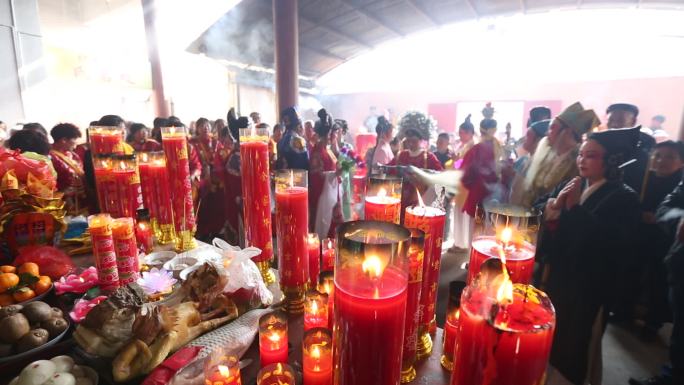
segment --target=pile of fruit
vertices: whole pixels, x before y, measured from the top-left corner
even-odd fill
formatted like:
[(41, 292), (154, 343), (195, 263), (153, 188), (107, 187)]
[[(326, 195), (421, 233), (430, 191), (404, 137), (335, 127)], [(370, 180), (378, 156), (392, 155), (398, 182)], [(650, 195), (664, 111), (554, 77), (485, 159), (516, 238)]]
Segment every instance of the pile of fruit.
[(33, 362), (24, 368), (20, 374), (8, 384), (13, 385), (94, 385), (96, 380), (90, 377), (88, 372), (93, 370), (83, 366), (75, 365), (73, 359), (68, 356), (58, 356), (48, 360), (42, 360)]
[(23, 305), (16, 304), (0, 308), (0, 358), (6, 357), (31, 350), (44, 345), (50, 340), (58, 336), (67, 329), (69, 325), (60, 309), (52, 307), (42, 301), (36, 301)]
[(28, 262), (17, 267), (8, 265), (0, 266), (0, 306), (6, 306), (27, 301), (35, 297), (48, 291), (52, 286), (52, 281), (50, 277), (45, 275), (40, 275), (39, 267), (36, 263)]

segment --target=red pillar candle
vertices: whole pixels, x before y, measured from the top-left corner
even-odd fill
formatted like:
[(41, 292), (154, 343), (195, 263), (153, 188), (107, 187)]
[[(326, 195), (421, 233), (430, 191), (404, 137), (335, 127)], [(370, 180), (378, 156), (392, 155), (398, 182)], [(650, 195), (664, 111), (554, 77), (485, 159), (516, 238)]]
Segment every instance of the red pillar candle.
[(407, 207), (404, 222), (404, 226), (408, 228), (416, 228), (425, 232), (425, 254), (423, 264), (423, 277), (421, 293), (420, 310), (421, 318), (419, 322), (419, 359), (432, 352), (432, 342), (430, 336), (436, 329), (434, 320), (437, 288), (439, 280), (442, 242), (445, 220), (445, 212), (440, 208), (421, 206)]
[(460, 300), (463, 290), (465, 289), (466, 283), (462, 281), (452, 281), (449, 285), (449, 298), (446, 318), (444, 326), (443, 343), (443, 353), (440, 362), (443, 368), (449, 371), (453, 371), (453, 356), (458, 327), (458, 322), (460, 314)]
[(259, 323), (259, 344), (260, 362), (262, 368), (270, 364), (277, 363), (286, 363), (288, 359), (288, 326), (286, 314), (279, 312), (275, 312), (261, 316)]
[(238, 356), (224, 353), (223, 349), (219, 349), (216, 353), (212, 354), (205, 360), (204, 371), (205, 385), (242, 385)]
[(166, 159), (168, 174), (176, 235), (176, 250), (180, 251), (184, 251), (195, 247), (194, 234), (196, 226), (192, 195), (192, 189), (190, 175), (186, 132), (184, 127), (162, 127), (162, 142)]
[(318, 291), (322, 293), (327, 295), (328, 301), (328, 328), (333, 331), (334, 321), (334, 287), (335, 289), (334, 280), (334, 274), (331, 270), (327, 272), (322, 272), (320, 275), (318, 287)]
[(366, 220), (371, 220), (389, 222), (399, 224), (401, 211), (401, 201), (402, 179), (394, 177), (370, 177), (365, 200), (364, 216)]
[(417, 356), (417, 338), (418, 330), (420, 295), (422, 286), (425, 232), (417, 229), (410, 229), (411, 233), (411, 243), (408, 254), (409, 278), (407, 290), (407, 296), (406, 315), (404, 333), (404, 342), (402, 358), (402, 366), (401, 379), (402, 383), (412, 382), (416, 376), (416, 372), (414, 366)]
[(303, 385), (332, 385), (332, 336), (329, 330), (322, 328), (309, 329), (304, 334), (302, 347), (303, 365)]
[(336, 254), (336, 243), (335, 239), (331, 238), (326, 238), (322, 243), (322, 254), (321, 271), (334, 271)]
[(314, 290), (307, 292), (304, 307), (304, 331), (315, 328), (327, 328), (329, 315), (328, 310), (328, 295)]
[(139, 266), (137, 244), (134, 232), (134, 222), (132, 218), (118, 218), (113, 221), (112, 226), (112, 234), (116, 255), (116, 261), (120, 285), (123, 286), (138, 280)]
[(307, 240), (308, 248), (309, 270), (309, 283), (311, 288), (317, 287), (319, 279), (319, 275), (321, 268), (321, 254), (320, 241), (317, 233), (309, 233)]
[(495, 236), (481, 236), (473, 239), (471, 247), (467, 281), (469, 283), (476, 277), (480, 270), (482, 263), (489, 259), (493, 258), (502, 259), (502, 253), (505, 258), (505, 264), (511, 279), (515, 283), (530, 283), (531, 281), (534, 267), (535, 247), (531, 244), (527, 242), (517, 243), (510, 243), (499, 239)]
[(113, 168), (114, 180), (118, 190), (118, 195), (119, 217), (125, 217), (134, 218), (138, 209), (142, 208), (143, 203), (141, 190), (140, 179), (138, 172), (136, 159), (136, 155), (117, 155), (113, 157)]
[[(269, 134), (267, 129), (258, 129), (248, 128), (240, 130), (240, 149), (244, 220), (247, 246), (253, 246), (262, 250), (261, 254), (252, 260), (259, 266), (266, 281), (272, 281), (269, 271), (270, 265), (273, 255), (271, 218), (269, 168), (269, 155), (268, 150)], [(305, 230), (304, 234), (309, 232)]]
[(260, 369), (257, 375), (257, 385), (296, 385), (295, 374), (294, 370), (289, 365), (282, 363), (274, 363)]
[(154, 244), (153, 235), (153, 230), (149, 220), (149, 211), (146, 209), (140, 209), (137, 213), (135, 228), (135, 234), (136, 240), (138, 244), (138, 249), (142, 250), (146, 255), (152, 252)]
[(139, 155), (139, 166), (140, 181), (144, 207), (148, 210), (151, 221), (156, 221), (158, 214), (157, 215), (158, 208), (157, 197), (154, 184), (155, 182), (153, 175), (152, 161), (153, 157), (149, 152), (141, 152)]
[(112, 165), (112, 154), (101, 154), (99, 155), (93, 155), (93, 162), (98, 200), (100, 208), (100, 212), (104, 213), (108, 213), (113, 217), (120, 217), (118, 198), (118, 188), (114, 176)]
[(157, 241), (161, 244), (167, 244), (175, 240), (175, 226), (173, 220), (173, 211), (169, 179), (169, 174), (166, 165), (166, 159), (163, 152), (156, 152), (151, 154), (152, 158), (149, 168), (150, 173), (153, 179), (152, 185), (154, 194), (157, 198), (157, 221), (159, 228), (159, 234)]
[(98, 272), (98, 283), (101, 289), (106, 292), (116, 290), (119, 286), (119, 280), (116, 256), (114, 244), (112, 236), (112, 220), (110, 214), (97, 214), (88, 217), (88, 228), (91, 238), (96, 267)]
[(335, 273), (335, 342), (334, 346), (335, 376), (334, 383), (340, 385), (394, 385), (399, 383), (400, 378), (408, 279), (407, 253), (410, 240), (410, 232), (404, 228), (390, 223), (370, 221), (358, 221), (342, 223), (337, 232), (339, 252), (336, 260)]
[(530, 283), (532, 278), (538, 230), (541, 222), (541, 211), (508, 204), (494, 203), (487, 203), (477, 207), (473, 240), (472, 240), (467, 282), (471, 283), (477, 275), (483, 262), (493, 258), (501, 260), (506, 267), (511, 280), (515, 283)]
[(510, 291), (510, 297), (505, 302), (495, 298), (479, 287), (471, 285), (463, 293), (454, 358), (456, 365), (453, 370), (450, 385), (527, 385), (544, 383), (555, 325), (555, 310), (546, 294), (529, 285), (515, 284)]
[(287, 311), (293, 313), (302, 313), (304, 297), (309, 279), (309, 253), (307, 240), (308, 232), (308, 203), (307, 172), (303, 170), (288, 170), (278, 170), (275, 177), (276, 213), (276, 229), (278, 252), (278, 265), (280, 276), (280, 284), (285, 296)]
[(103, 154), (123, 154), (123, 131), (120, 127), (112, 126), (94, 126), (88, 128), (88, 134), (91, 152), (93, 156)]

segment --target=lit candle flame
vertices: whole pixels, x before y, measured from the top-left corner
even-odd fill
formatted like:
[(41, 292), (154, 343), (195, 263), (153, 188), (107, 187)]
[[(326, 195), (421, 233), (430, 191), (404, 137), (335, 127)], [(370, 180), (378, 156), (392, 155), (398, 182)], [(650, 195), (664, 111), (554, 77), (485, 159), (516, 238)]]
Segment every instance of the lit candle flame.
[(277, 363), (276, 367), (273, 372), (275, 374), (282, 374), (283, 370), (282, 365), (281, 363)]
[(506, 272), (504, 272), (504, 277), (503, 281), (499, 287), (497, 291), (496, 299), (498, 304), (509, 304), (513, 302), (513, 284)]
[(308, 243), (309, 245), (313, 245), (315, 244), (317, 239), (315, 235), (313, 234), (308, 234)]
[(319, 349), (318, 345), (314, 345), (311, 351), (311, 357), (315, 359), (320, 359), (321, 355), (320, 349)]
[(333, 247), (332, 242), (329, 238), (328, 240), (328, 249), (332, 249)]
[(281, 338), (279, 334), (275, 332), (272, 332), (267, 338), (271, 341), (275, 343), (280, 341)]
[(229, 377), (230, 375), (230, 371), (228, 367), (224, 365), (220, 365), (219, 364), (218, 369), (219, 372), (222, 377)]
[(387, 191), (383, 188), (382, 187), (378, 190), (377, 197), (386, 197), (387, 193)]
[(373, 255), (365, 258), (362, 264), (362, 268), (363, 272), (368, 274), (372, 278), (376, 278), (381, 276), (383, 272), (382, 262), (379, 257)]
[(294, 171), (292, 170), (290, 170), (290, 178), (289, 187), (293, 187), (294, 185)]
[(124, 161), (120, 161), (120, 162), (119, 166), (120, 170), (124, 170), (126, 169), (126, 165)]
[(169, 132), (170, 130), (170, 134), (172, 135), (175, 134), (176, 129), (175, 126), (171, 126)]
[(315, 315), (319, 314), (318, 313), (318, 309), (317, 302), (314, 298), (314, 300), (312, 300), (311, 308), (311, 312)]
[(145, 224), (143, 223), (139, 223), (139, 227), (141, 230), (145, 230), (146, 228)]
[(145, 152), (143, 152), (141, 156), (141, 161), (143, 162), (147, 162), (148, 160), (148, 154)]
[(416, 192), (419, 205), (419, 207), (423, 207), (424, 209), (425, 205), (423, 201), (419, 190), (416, 187)]
[(507, 245), (511, 240), (513, 236), (513, 231), (510, 227), (506, 227), (502, 230), (501, 235), (501, 239), (503, 243)]

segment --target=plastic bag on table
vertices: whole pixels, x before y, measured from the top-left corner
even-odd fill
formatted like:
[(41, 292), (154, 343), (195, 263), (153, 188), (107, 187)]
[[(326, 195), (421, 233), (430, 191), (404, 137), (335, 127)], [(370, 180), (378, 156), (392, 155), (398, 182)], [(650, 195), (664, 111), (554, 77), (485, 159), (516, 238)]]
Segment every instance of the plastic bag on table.
[(38, 264), (41, 275), (47, 275), (54, 281), (75, 270), (75, 267), (70, 257), (62, 251), (52, 246), (26, 246), (19, 249), (19, 253), (14, 262), (15, 266), (19, 266), (24, 263), (31, 262)]
[(33, 154), (28, 153), (22, 154), (18, 151), (5, 151), (0, 153), (0, 176), (4, 176), (6, 172), (13, 170), (20, 183), (26, 184), (28, 180), (28, 174), (30, 173), (39, 180), (46, 182), (48, 186), (54, 190), (56, 186), (56, 179), (52, 172), (49, 163), (41, 158), (35, 159), (28, 158)]
[(256, 295), (261, 303), (267, 306), (273, 303), (273, 293), (266, 286), (259, 270), (255, 263), (250, 259), (261, 254), (261, 250), (254, 247), (248, 247), (244, 249), (234, 246), (219, 238), (215, 238), (212, 243), (216, 248), (220, 249), (223, 256), (223, 266), (228, 276), (228, 280), (223, 292), (236, 293), (238, 290), (243, 289)]

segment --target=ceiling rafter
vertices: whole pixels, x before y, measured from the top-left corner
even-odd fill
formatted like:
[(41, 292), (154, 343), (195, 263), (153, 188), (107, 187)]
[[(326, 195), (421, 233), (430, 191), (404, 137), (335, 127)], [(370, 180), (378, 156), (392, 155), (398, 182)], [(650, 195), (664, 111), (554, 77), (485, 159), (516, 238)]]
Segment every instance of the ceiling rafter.
[(385, 29), (391, 32), (395, 35), (399, 37), (405, 37), (405, 33), (401, 32), (401, 31), (394, 27), (389, 25), (385, 22), (364, 8), (355, 5), (349, 0), (341, 0), (346, 4), (354, 8), (356, 12), (357, 12), (363, 15)]
[(428, 21), (432, 24), (432, 25), (437, 27), (441, 25), (441, 23), (428, 13), (424, 6), (419, 3), (415, 0), (406, 0), (406, 3), (413, 9), (420, 14)]
[(302, 48), (323, 56), (328, 57), (337, 61), (345, 62), (347, 59), (333, 53), (327, 50), (321, 49), (302, 42), (300, 40), (299, 44), (300, 48)]

